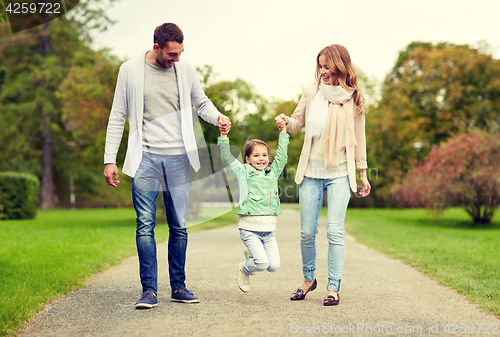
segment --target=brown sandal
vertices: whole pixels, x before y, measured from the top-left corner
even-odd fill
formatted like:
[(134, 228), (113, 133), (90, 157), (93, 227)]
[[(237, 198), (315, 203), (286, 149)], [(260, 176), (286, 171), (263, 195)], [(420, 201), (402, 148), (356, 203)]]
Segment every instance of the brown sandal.
[(305, 292), (301, 289), (299, 288), (294, 291), (290, 298), (290, 300), (303, 300), (308, 292), (315, 290), (317, 286), (317, 282), (315, 278), (313, 282), (307, 291)]

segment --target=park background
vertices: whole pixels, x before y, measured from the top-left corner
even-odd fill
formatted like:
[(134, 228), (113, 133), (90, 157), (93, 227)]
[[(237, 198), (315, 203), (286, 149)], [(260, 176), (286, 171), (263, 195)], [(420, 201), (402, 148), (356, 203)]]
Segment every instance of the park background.
[[(74, 216), (61, 215), (61, 209), (131, 208), (130, 180), (122, 173), (120, 189), (108, 187), (102, 176), (105, 133), (119, 66), (127, 59), (151, 48), (153, 28), (166, 21), (176, 22), (184, 32), (186, 50), (181, 57), (199, 69), (201, 85), (220, 111), (230, 116), (233, 124), (230, 137), (237, 153), (248, 137), (261, 138), (276, 151), (278, 131), (274, 123), (275, 115), (292, 113), (305, 87), (314, 82), (315, 59), (319, 50), (328, 44), (339, 43), (346, 46), (357, 69), (369, 106), (366, 117), (369, 175), (373, 190), (369, 198), (352, 198), (350, 207), (371, 208), (363, 213), (353, 213), (352, 223), (374, 218), (374, 214), (385, 220), (396, 218), (395, 222), (416, 223), (417, 233), (423, 233), (422, 221), (429, 225), (430, 233), (449, 227), (466, 231), (470, 244), (483, 262), (496, 268), (499, 262), (498, 253), (490, 248), (498, 244), (498, 220), (494, 212), (499, 203), (500, 65), (500, 25), (495, 17), (500, 5), (497, 1), (477, 1), (472, 8), (466, 1), (352, 1), (348, 3), (333, 1), (251, 1), (196, 1), (172, 2), (167, 1), (97, 0), (83, 1), (66, 15), (45, 25), (13, 33), (3, 6), (0, 42), (0, 172), (18, 172), (36, 177), (40, 184), (39, 209), (37, 219), (44, 226), (53, 226), (54, 218), (76, 223)], [(287, 167), (281, 180), (282, 202), (297, 203), (297, 195), (293, 177), (303, 141), (303, 133), (292, 134)], [(218, 137), (218, 129), (201, 121), (202, 140), (209, 150)], [(478, 302), (497, 301), (491, 308), (498, 315), (498, 291), (485, 290), (479, 297)], [(228, 201), (227, 191), (200, 194), (207, 202)], [(220, 213), (201, 213), (196, 208), (190, 217), (209, 221), (231, 209), (226, 208)], [(359, 225), (353, 230), (368, 243), (378, 234)], [(2, 241), (7, 242), (9, 229), (31, 224), (5, 220)], [(409, 246), (391, 247), (389, 238), (376, 248), (399, 254)], [(126, 129), (118, 157), (118, 165), (123, 163), (127, 138)], [(42, 303), (74, 286), (69, 284), (41, 299)], [(2, 261), (7, 265), (9, 250), (22, 242), (21, 238), (14, 246), (4, 245)], [(497, 272), (484, 272), (486, 280), (500, 278)], [(0, 206), (0, 217), (8, 219), (6, 207)], [(19, 326), (30, 314), (23, 314), (13, 326)], [(404, 213), (399, 216), (391, 215), (395, 207)], [(99, 271), (112, 261), (92, 267)], [(134, 251), (125, 249), (121, 258)], [(385, 227), (379, 234), (393, 232)], [(477, 278), (469, 261), (472, 278)], [(425, 253), (434, 249), (418, 247)], [(87, 224), (92, 217), (83, 217)]]

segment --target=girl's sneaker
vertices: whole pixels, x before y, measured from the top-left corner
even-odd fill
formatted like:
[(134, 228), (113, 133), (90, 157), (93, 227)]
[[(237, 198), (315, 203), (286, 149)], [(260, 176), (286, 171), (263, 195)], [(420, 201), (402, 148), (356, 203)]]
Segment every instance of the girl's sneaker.
[(243, 270), (243, 263), (240, 263), (239, 266), (238, 283), (239, 287), (243, 292), (247, 292), (250, 290), (249, 279), (249, 275), (245, 274)]

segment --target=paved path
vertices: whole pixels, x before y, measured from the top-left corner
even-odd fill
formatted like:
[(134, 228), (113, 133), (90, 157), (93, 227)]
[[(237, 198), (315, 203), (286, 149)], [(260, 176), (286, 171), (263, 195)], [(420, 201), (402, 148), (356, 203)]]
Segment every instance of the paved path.
[[(293, 302), (289, 300), (290, 293), (302, 282), (299, 241), (299, 213), (293, 210), (284, 210), (279, 219), (277, 235), (282, 261), (281, 269), (275, 273), (261, 273), (251, 277), (251, 292), (242, 294), (237, 285), (237, 266), (243, 259), (243, 247), (236, 225), (190, 234), (188, 248), (187, 271), (187, 285), (202, 301), (197, 304), (185, 304), (170, 302), (167, 270), (166, 243), (159, 244), (159, 306), (150, 310), (136, 310), (133, 306), (140, 293), (137, 257), (128, 258), (118, 265), (89, 279), (86, 288), (72, 293), (47, 305), (24, 330), (23, 336), (273, 336), (334, 334), (368, 336), (413, 336), (434, 335), (431, 330), (441, 335), (464, 336), (469, 333), (452, 333), (454, 323), (475, 323), (474, 335), (492, 336), (500, 334), (499, 319), (484, 313), (456, 292), (438, 284), (400, 261), (391, 259), (380, 253), (357, 243), (352, 236), (346, 234), (346, 261), (342, 284), (340, 305), (336, 307), (324, 307), (321, 302), (326, 293), (327, 267), (326, 255), (327, 247), (324, 218), (318, 236), (318, 289), (309, 293), (304, 301)], [(488, 334), (476, 332), (481, 323), (491, 324)], [(450, 334), (444, 331), (449, 322)], [(492, 335), (494, 323), (498, 327)]]

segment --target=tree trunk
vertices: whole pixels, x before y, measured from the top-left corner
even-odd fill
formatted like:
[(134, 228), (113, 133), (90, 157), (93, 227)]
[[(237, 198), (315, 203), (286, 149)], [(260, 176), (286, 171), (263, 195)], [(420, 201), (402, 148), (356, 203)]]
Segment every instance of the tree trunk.
[[(40, 205), (41, 209), (49, 209), (56, 206), (55, 186), (54, 184), (52, 163), (53, 159), (52, 148), (52, 135), (50, 122), (50, 118), (44, 110), (43, 104), (39, 104), (39, 109), (41, 121), (42, 135), (42, 171), (41, 188)], [(47, 31), (50, 23), (46, 23), (43, 28), (41, 34), (39, 47), (39, 51), (42, 56), (44, 56), (50, 51), (50, 39), (46, 31)], [(45, 81), (41, 80), (39, 85), (42, 86), (46, 85)]]
[(42, 121), (42, 175), (41, 188), (42, 186), (41, 194), (40, 207), (43, 209), (49, 209), (55, 207), (56, 202), (55, 193), (52, 165), (52, 135), (50, 127), (50, 122), (44, 113), (43, 108), (40, 108), (40, 113)]

